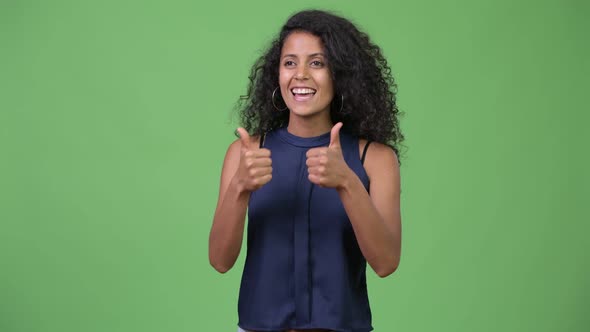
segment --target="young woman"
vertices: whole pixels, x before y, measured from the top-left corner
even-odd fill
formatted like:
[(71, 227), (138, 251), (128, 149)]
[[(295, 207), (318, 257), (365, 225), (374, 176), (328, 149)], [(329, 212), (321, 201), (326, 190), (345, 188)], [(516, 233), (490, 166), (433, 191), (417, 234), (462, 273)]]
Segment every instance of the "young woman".
[(349, 21), (327, 12), (313, 10), (300, 12), (290, 17), (268, 50), (253, 67), (246, 101), (241, 108), (242, 127), (237, 130), (240, 138), (229, 146), (223, 165), (219, 196), (209, 240), (209, 255), (212, 266), (222, 274), (232, 268), (240, 252), (245, 224), (245, 216), (248, 211), (247, 254), (242, 278), (238, 307), (240, 331), (326, 331), (363, 332), (373, 330), (366, 284), (366, 262), (382, 278), (397, 270), (400, 259), (401, 237), (399, 164), (396, 153), (403, 138), (398, 123), (394, 81), (380, 49)]

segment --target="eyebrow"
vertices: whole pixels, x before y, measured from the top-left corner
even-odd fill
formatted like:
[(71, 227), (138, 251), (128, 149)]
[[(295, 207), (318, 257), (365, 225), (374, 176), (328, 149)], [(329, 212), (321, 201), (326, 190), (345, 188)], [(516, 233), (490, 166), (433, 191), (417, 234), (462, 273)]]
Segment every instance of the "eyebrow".
[[(318, 53), (314, 53), (309, 55), (308, 57), (315, 57), (320, 56), (324, 57), (325, 56), (324, 53), (320, 53), (322, 52)], [(298, 56), (294, 54), (286, 54), (281, 58), (291, 57), (298, 58)]]

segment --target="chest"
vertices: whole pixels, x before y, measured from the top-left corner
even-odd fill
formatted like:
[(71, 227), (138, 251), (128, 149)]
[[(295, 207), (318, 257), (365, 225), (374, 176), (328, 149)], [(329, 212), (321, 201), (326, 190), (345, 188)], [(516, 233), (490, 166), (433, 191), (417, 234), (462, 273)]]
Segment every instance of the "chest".
[[(315, 185), (309, 181), (306, 163), (306, 156), (307, 148), (293, 147), (271, 147), (273, 166), (273, 177), (271, 181), (256, 191), (252, 193), (249, 204), (249, 228), (262, 230), (266, 228), (273, 228), (282, 233), (289, 232), (299, 224), (306, 224), (313, 233), (320, 234), (327, 232), (352, 232), (352, 227), (348, 218), (337, 191), (332, 188), (323, 188)], [(354, 162), (346, 160), (349, 165), (361, 179), (366, 176), (363, 171), (355, 170)]]

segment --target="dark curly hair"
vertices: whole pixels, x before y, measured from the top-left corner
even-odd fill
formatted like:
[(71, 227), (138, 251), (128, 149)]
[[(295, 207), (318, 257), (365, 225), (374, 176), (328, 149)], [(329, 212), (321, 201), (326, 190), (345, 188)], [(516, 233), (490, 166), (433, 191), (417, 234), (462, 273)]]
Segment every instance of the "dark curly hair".
[[(334, 96), (330, 112), (333, 123), (344, 122), (343, 130), (357, 137), (390, 145), (398, 154), (400, 145), (404, 138), (399, 127), (398, 117), (400, 113), (396, 104), (396, 86), (389, 67), (379, 47), (371, 42), (369, 36), (348, 20), (328, 12), (317, 10), (305, 10), (297, 13), (290, 17), (268, 49), (255, 63), (250, 72), (247, 96), (242, 97), (238, 105), (242, 125), (250, 134), (259, 135), (271, 130), (287, 126), (289, 118), (289, 111), (279, 111), (274, 107), (271, 99), (273, 91), (279, 84), (279, 75), (280, 55), (284, 41), (293, 31), (305, 31), (319, 37), (322, 41), (334, 85)], [(285, 105), (280, 100), (280, 94), (276, 94), (274, 102), (278, 105)]]

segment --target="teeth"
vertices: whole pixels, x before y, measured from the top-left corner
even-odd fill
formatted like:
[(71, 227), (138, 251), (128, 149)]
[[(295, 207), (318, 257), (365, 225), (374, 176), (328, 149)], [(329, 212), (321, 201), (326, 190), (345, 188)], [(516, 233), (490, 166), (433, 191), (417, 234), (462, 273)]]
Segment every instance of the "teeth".
[(295, 88), (291, 91), (295, 94), (311, 94), (316, 92), (316, 90), (308, 88)]

